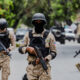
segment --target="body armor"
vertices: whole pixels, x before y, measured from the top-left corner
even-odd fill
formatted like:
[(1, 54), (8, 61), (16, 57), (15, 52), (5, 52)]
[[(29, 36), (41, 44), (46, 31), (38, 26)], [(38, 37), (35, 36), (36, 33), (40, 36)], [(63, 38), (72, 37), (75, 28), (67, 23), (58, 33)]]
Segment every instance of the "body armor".
[(0, 40), (6, 48), (9, 48), (10, 44), (9, 32), (8, 31), (4, 33), (0, 33)]
[(45, 40), (47, 36), (49, 33), (48, 31), (45, 31), (43, 37), (33, 37), (32, 31), (30, 31), (29, 34), (30, 41), (30, 45), (28, 46), (34, 47), (35, 46), (39, 47), (40, 51), (41, 50), (43, 57), (47, 56), (49, 53), (49, 48), (46, 48), (45, 45)]

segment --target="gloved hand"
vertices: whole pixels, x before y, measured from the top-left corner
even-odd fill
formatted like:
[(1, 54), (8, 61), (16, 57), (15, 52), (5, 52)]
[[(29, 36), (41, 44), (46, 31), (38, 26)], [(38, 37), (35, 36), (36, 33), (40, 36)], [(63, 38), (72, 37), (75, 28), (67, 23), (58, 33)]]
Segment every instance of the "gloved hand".
[(27, 47), (26, 50), (28, 52), (31, 54), (37, 55), (36, 54), (35, 49), (32, 47)]
[(0, 51), (4, 54), (6, 54), (6, 52), (4, 51)]
[[(6, 55), (6, 51), (2, 50), (4, 51), (1, 51), (2, 53)], [(10, 52), (10, 49), (8, 47), (7, 51)]]
[(10, 53), (11, 49), (10, 48), (7, 49)]
[[(40, 59), (38, 57), (36, 60), (36, 64), (39, 64), (40, 63)], [(50, 61), (46, 58), (43, 59), (47, 62)]]
[(49, 60), (49, 59), (45, 57), (44, 59), (47, 63)]

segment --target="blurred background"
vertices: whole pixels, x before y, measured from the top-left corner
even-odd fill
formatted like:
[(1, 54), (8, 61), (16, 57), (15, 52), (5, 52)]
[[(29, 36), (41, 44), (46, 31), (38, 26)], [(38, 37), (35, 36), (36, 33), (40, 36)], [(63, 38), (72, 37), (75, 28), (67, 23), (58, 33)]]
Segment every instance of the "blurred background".
[[(21, 39), (24, 35), (26, 31), (30, 30), (32, 27), (31, 20), (34, 13), (40, 12), (45, 14), (47, 21), (47, 26), (45, 26), (45, 28), (51, 30), (54, 35), (56, 39), (57, 42), (58, 40), (61, 44), (65, 44), (65, 40), (71, 41), (71, 40), (75, 41), (76, 39), (78, 43), (80, 43), (79, 34), (77, 35), (76, 36), (77, 32), (77, 28), (80, 22), (80, 0), (0, 0), (0, 18), (2, 17), (6, 18), (9, 24), (9, 30), (14, 30), (16, 35), (16, 39), (17, 41)], [(24, 31), (23, 29), (25, 26), (26, 30)], [(21, 28), (20, 30), (17, 28)], [(21, 30), (21, 29), (22, 29), (22, 33)]]
[[(9, 26), (8, 30), (13, 31), (15, 33), (16, 41), (16, 46), (19, 47), (19, 45), (24, 41), (22, 40), (27, 31), (31, 30), (33, 27), (32, 23), (31, 25), (31, 20), (34, 13), (40, 12), (45, 14), (47, 21), (47, 26), (46, 24), (45, 28), (51, 31), (55, 37), (56, 41), (56, 46), (58, 55), (57, 56), (54, 60), (50, 62), (52, 67), (51, 74), (52, 80), (80, 80), (80, 56), (79, 54), (75, 59), (74, 56), (75, 55), (79, 52), (80, 55), (80, 53), (80, 18), (80, 0), (0, 0), (0, 18), (6, 18), (8, 22)], [(11, 52), (12, 56), (11, 63), (11, 74), (9, 78), (9, 80), (22, 80), (23, 75), (26, 73), (26, 67), (28, 63), (26, 59), (26, 54), (23, 55), (19, 54), (18, 49), (17, 47), (15, 50)]]

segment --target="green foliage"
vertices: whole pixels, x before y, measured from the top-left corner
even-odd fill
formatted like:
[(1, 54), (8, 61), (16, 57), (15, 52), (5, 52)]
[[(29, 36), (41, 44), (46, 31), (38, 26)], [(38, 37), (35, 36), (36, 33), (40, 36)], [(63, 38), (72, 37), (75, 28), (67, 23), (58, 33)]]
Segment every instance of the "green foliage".
[(6, 18), (7, 19), (10, 26), (13, 24), (12, 21), (13, 16), (15, 16), (10, 10), (10, 6), (13, 7), (13, 3), (12, 0), (3, 0), (1, 1), (0, 2), (1, 2), (0, 6), (1, 4), (0, 9), (0, 16)]
[(1, 9), (0, 10), (0, 15), (4, 14), (6, 11), (7, 10)]
[(48, 28), (52, 26), (53, 26), (54, 22), (54, 20), (63, 21), (68, 20), (66, 19), (70, 19), (74, 21), (76, 17), (75, 16), (77, 12), (80, 8), (80, 0), (0, 0), (0, 17), (5, 17), (8, 21), (10, 27), (16, 28), (19, 24), (23, 23), (27, 25), (32, 26), (31, 23), (32, 15), (37, 12), (40, 12), (45, 14), (47, 20), (48, 26), (45, 26)]

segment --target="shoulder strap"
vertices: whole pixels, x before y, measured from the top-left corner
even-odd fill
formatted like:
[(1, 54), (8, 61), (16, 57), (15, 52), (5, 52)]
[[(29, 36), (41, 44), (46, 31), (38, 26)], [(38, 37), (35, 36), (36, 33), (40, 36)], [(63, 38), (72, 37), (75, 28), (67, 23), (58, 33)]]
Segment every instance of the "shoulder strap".
[(30, 30), (29, 33), (29, 38), (32, 38), (33, 37), (32, 32), (32, 30)]
[(49, 30), (46, 30), (44, 33), (43, 37), (45, 38), (43, 39), (46, 39), (49, 33)]
[(9, 36), (10, 35), (10, 31), (8, 29), (7, 31), (7, 35)]
[[(46, 30), (43, 35), (44, 39), (46, 39), (49, 33), (49, 30)], [(32, 38), (33, 37), (32, 32), (32, 30), (30, 30), (29, 33), (29, 38)]]

